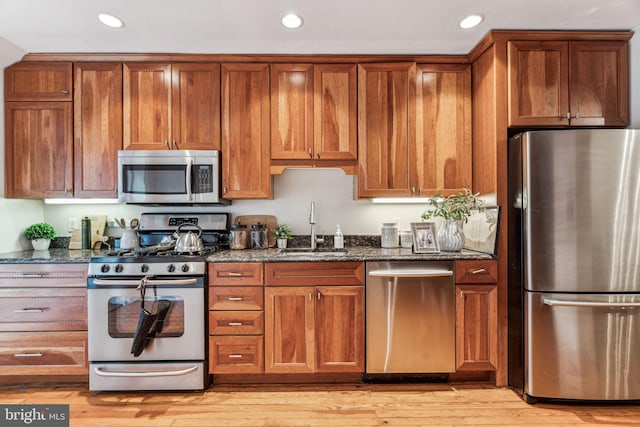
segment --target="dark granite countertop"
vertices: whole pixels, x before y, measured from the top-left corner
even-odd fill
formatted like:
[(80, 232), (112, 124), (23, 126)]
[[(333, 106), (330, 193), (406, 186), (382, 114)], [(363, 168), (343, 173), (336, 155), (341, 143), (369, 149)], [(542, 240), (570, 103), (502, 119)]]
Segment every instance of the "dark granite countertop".
[[(387, 261), (402, 260), (411, 261), (418, 260), (493, 259), (491, 255), (472, 251), (464, 250), (460, 252), (445, 252), (429, 254), (414, 254), (411, 249), (388, 249), (376, 247), (359, 246), (357, 247), (348, 247), (345, 255), (339, 256), (329, 253), (318, 253), (310, 255), (295, 254), (295, 255), (284, 254), (278, 249), (250, 250), (225, 250), (209, 255), (206, 261), (213, 262), (277, 262), (284, 261), (288, 262), (303, 261)], [(107, 250), (72, 250), (61, 248), (51, 248), (45, 251), (26, 250), (4, 253), (0, 254), (0, 263), (6, 264), (13, 263), (88, 263), (91, 257), (104, 255)]]

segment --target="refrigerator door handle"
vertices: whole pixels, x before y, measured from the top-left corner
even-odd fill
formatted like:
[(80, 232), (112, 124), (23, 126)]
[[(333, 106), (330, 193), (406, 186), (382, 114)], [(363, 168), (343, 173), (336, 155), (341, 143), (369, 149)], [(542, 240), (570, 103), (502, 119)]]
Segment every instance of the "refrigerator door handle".
[(640, 303), (609, 302), (595, 302), (575, 301), (555, 300), (557, 299), (544, 298), (543, 303), (551, 307), (555, 306), (574, 307), (594, 307), (629, 308), (640, 308)]

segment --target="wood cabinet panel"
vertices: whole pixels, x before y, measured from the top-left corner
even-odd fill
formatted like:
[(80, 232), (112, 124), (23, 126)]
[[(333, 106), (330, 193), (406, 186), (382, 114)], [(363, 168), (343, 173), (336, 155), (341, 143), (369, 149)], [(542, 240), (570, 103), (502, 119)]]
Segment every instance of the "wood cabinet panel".
[(284, 262), (280, 263), (265, 263), (265, 282), (267, 286), (302, 286), (329, 285), (360, 285), (364, 284), (364, 262), (359, 262)]
[(264, 369), (264, 340), (263, 336), (211, 336), (209, 339), (210, 357), (209, 364), (209, 371), (214, 374), (232, 373), (236, 374), (241, 373), (261, 373)]
[(22, 288), (15, 288), (11, 289), (0, 289), (0, 331), (40, 331), (87, 330), (87, 292), (85, 288), (42, 289)]
[(264, 284), (264, 269), (262, 263), (231, 263), (217, 262), (208, 264), (209, 278), (209, 284), (213, 286), (221, 285), (226, 286), (255, 286)]
[(21, 62), (5, 68), (4, 79), (4, 101), (71, 101), (73, 96), (72, 83), (72, 62)]
[(143, 63), (125, 63), (123, 68), (124, 76), (124, 84), (123, 91), (124, 95), (123, 104), (124, 125), (123, 144), (124, 149), (165, 149), (170, 148), (170, 125), (172, 117), (171, 102), (171, 65), (163, 63)]
[(275, 287), (265, 289), (265, 372), (272, 373), (311, 373), (315, 371), (314, 338), (314, 287)]
[(358, 64), (358, 128), (359, 138), (358, 157), (359, 161), (357, 197), (398, 196), (406, 195), (410, 192), (409, 169), (409, 148), (415, 144), (415, 87), (416, 63), (390, 63), (386, 64)]
[(74, 64), (74, 197), (117, 197), (117, 153), (123, 146), (122, 113), (122, 98), (123, 80), (121, 63), (78, 63)]
[(0, 332), (0, 375), (65, 375), (88, 374), (87, 345), (87, 331), (82, 332), (43, 332), (26, 334), (22, 332)]
[(364, 286), (326, 286), (316, 288), (315, 325), (316, 368), (317, 372), (364, 372)]
[(7, 198), (28, 198), (71, 197), (73, 189), (73, 163), (72, 102), (6, 102), (5, 107), (5, 155), (5, 194)]
[(456, 285), (456, 370), (497, 370), (497, 330), (498, 326), (497, 315), (497, 285)]
[(87, 263), (75, 263), (37, 263), (35, 264), (0, 264), (0, 288), (62, 288), (75, 287), (86, 289), (86, 285)]
[(271, 64), (271, 159), (308, 159), (313, 158), (314, 128), (314, 117), (313, 64)]
[(171, 130), (173, 149), (204, 150), (220, 150), (220, 65), (213, 63), (182, 63), (171, 65), (172, 81), (172, 116), (173, 122)]
[(471, 81), (471, 66), (465, 65), (417, 64), (417, 87), (416, 100), (417, 104), (416, 125), (417, 139), (410, 158), (411, 195), (451, 194), (472, 186)]
[(626, 126), (629, 121), (628, 103), (629, 93), (628, 70), (628, 42), (570, 42), (569, 47), (569, 81), (570, 93), (569, 98), (572, 114), (571, 125), (578, 126)]
[(222, 64), (222, 142), (222, 174), (223, 196), (228, 199), (263, 199), (271, 197), (271, 178), (269, 168), (270, 134), (269, 69), (268, 64), (242, 63), (244, 64)]
[(455, 271), (456, 283), (498, 283), (498, 265), (497, 260), (456, 260), (455, 265)]
[(236, 287), (217, 286), (209, 288), (209, 310), (261, 310), (264, 308), (263, 287)]

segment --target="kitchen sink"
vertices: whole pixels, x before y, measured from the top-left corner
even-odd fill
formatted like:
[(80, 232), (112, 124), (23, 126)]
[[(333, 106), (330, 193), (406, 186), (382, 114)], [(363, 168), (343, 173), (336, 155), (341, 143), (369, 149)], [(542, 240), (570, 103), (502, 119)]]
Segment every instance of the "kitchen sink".
[(333, 256), (343, 256), (347, 254), (348, 250), (344, 249), (322, 248), (285, 248), (281, 249), (278, 255), (289, 256), (308, 256), (319, 255), (326, 256), (324, 255)]

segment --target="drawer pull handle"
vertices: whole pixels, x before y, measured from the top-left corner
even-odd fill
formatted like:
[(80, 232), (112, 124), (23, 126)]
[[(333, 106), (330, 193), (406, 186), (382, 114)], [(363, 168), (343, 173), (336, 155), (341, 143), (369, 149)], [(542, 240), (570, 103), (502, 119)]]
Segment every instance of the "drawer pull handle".
[(244, 299), (241, 297), (228, 297), (227, 301), (241, 301)]
[(475, 275), (476, 274), (480, 274), (487, 273), (487, 270), (484, 268), (479, 268), (481, 269), (470, 270), (471, 274)]
[(242, 273), (234, 272), (229, 272), (228, 275), (230, 277), (242, 277)]
[(232, 358), (234, 358), (239, 359), (243, 357), (242, 355), (238, 354), (231, 354), (227, 357)]
[(13, 355), (15, 356), (13, 357), (41, 357), (44, 355), (41, 353), (18, 353)]
[(14, 313), (42, 313), (44, 310), (44, 308), (24, 308), (22, 309), (16, 309), (15, 308)]
[(229, 322), (228, 325), (231, 326), (241, 326), (244, 325), (240, 322)]

